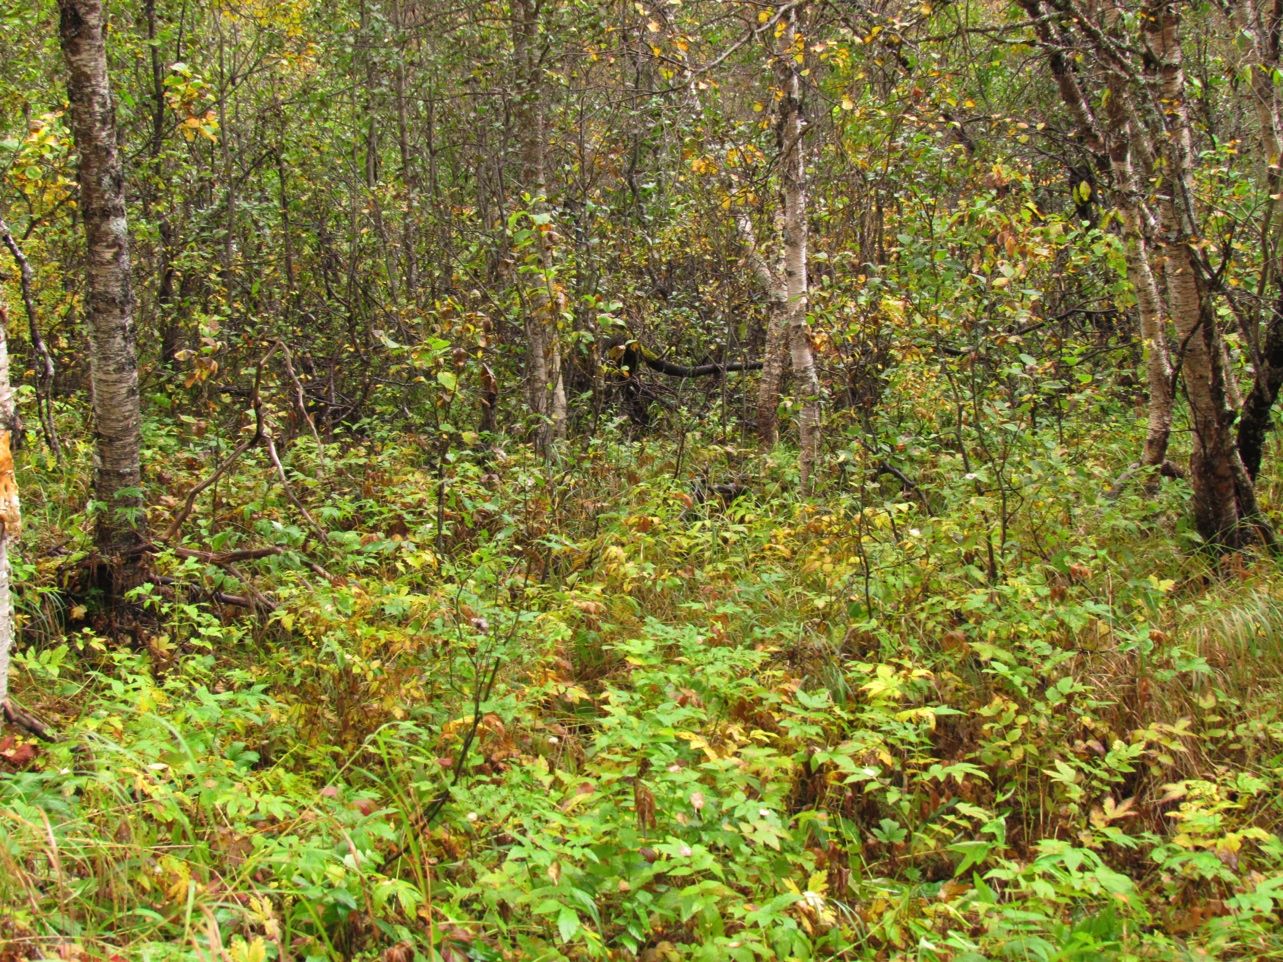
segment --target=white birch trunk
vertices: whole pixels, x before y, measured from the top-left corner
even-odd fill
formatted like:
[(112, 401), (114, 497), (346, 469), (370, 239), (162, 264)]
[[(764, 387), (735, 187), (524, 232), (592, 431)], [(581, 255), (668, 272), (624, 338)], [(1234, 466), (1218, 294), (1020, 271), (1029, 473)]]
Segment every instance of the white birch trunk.
[(94, 414), (95, 456), (94, 498), (103, 506), (96, 522), (96, 545), (108, 569), (107, 588), (114, 597), (138, 583), (144, 570), (146, 537), (140, 488), (140, 405), (133, 322), (133, 298), (122, 167), (118, 152), (114, 107), (109, 85), (104, 39), (104, 12), (102, 0), (59, 0), (61, 45), (67, 67), (71, 123), (78, 157), (78, 204), (87, 235), (88, 290), (85, 308), (90, 328), (90, 364)]
[(820, 410), (821, 394), (808, 320), (808, 236), (805, 167), (801, 141), (805, 127), (801, 101), (801, 84), (798, 59), (805, 48), (796, 31), (796, 9), (792, 9), (784, 17), (775, 68), (781, 96), (778, 104), (783, 222), (784, 279), (786, 292), (785, 318), (788, 350), (802, 404), (799, 420), (799, 463), (801, 488), (805, 492), (811, 489), (818, 459), (821, 436)]
[(12, 434), (15, 423), (15, 407), (10, 381), (9, 359), (7, 347), (8, 316), (4, 306), (0, 304), (0, 725), (7, 714), (10, 661), (15, 629), (11, 589), (11, 567), (9, 557), (10, 544), (19, 537), (21, 525), (21, 514), (12, 453)]
[(1267, 434), (1272, 427), (1272, 410), (1283, 386), (1283, 199), (1283, 108), (1275, 78), (1280, 65), (1281, 31), (1283, 27), (1283, 10), (1275, 3), (1264, 4), (1258, 0), (1236, 0), (1230, 11), (1233, 21), (1250, 45), (1251, 101), (1256, 113), (1262, 154), (1263, 182), (1268, 199), (1262, 222), (1261, 291), (1273, 290), (1273, 301), (1262, 333), (1260, 321), (1244, 333), (1253, 361), (1253, 383), (1242, 405), (1237, 431), (1237, 445), (1247, 473), (1254, 479), (1260, 470)]
[[(1031, 17), (1037, 35), (1047, 52), (1051, 70), (1061, 97), (1085, 144), (1094, 154), (1107, 156), (1114, 181), (1116, 202), (1123, 221), (1127, 275), (1137, 301), (1137, 310), (1147, 372), (1147, 430), (1140, 464), (1147, 467), (1161, 467), (1165, 462), (1171, 431), (1173, 411), (1172, 366), (1163, 301), (1155, 271), (1152, 239), (1155, 229), (1154, 217), (1146, 205), (1133, 155), (1138, 141), (1145, 142), (1144, 134), (1133, 121), (1135, 110), (1130, 105), (1131, 92), (1125, 80), (1111, 71), (1105, 101), (1107, 127), (1102, 129), (1064, 49), (1069, 45), (1064, 30), (1045, 18), (1039, 0), (1021, 0), (1021, 5)], [(1141, 146), (1141, 158), (1152, 157), (1152, 150)]]
[(1145, 208), (1139, 181), (1132, 162), (1130, 144), (1139, 134), (1128, 122), (1121, 104), (1126, 94), (1119, 84), (1112, 84), (1107, 108), (1112, 131), (1108, 152), (1120, 200), (1119, 206), (1124, 226), (1125, 252), (1128, 278), (1136, 298), (1147, 373), (1148, 405), (1147, 429), (1141, 461), (1142, 466), (1156, 468), (1165, 464), (1172, 426), (1174, 400), (1170, 349), (1166, 337), (1167, 324), (1161, 295), (1153, 268), (1148, 212)]
[(1170, 309), (1183, 350), (1182, 375), (1190, 410), (1193, 433), (1190, 473), (1196, 529), (1215, 548), (1237, 548), (1249, 541), (1258, 518), (1253, 485), (1241, 459), (1233, 434), (1234, 413), (1229, 402), (1228, 372), (1220, 332), (1205, 299), (1197, 258), (1198, 229), (1194, 216), (1191, 177), (1193, 161), (1192, 137), (1186, 104), (1177, 0), (1153, 0), (1145, 8), (1145, 42), (1150, 56), (1147, 64), (1164, 116), (1164, 143), (1154, 145), (1165, 164), (1158, 208), (1162, 231), (1160, 245), (1164, 261)]

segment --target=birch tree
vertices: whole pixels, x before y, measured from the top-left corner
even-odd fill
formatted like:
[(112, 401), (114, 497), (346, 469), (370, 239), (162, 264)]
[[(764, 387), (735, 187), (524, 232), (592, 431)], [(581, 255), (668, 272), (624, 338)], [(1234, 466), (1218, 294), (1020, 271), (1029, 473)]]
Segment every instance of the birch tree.
[[(1064, 104), (1088, 146), (1107, 155), (1125, 234), (1128, 276), (1135, 293), (1147, 355), (1150, 398), (1149, 422), (1142, 464), (1164, 465), (1172, 421), (1170, 387), (1176, 367), (1189, 405), (1192, 440), (1189, 472), (1194, 520), (1200, 535), (1214, 548), (1238, 548), (1257, 538), (1273, 539), (1258, 509), (1251, 471), (1244, 462), (1235, 429), (1240, 399), (1213, 302), (1219, 283), (1205, 259), (1199, 205), (1192, 183), (1197, 161), (1183, 63), (1180, 0), (1148, 0), (1137, 18), (1115, 0), (1053, 0), (1044, 7), (1038, 0), (1024, 0)], [(1091, 104), (1104, 102), (1107, 122), (1097, 125)], [(1170, 323), (1178, 353), (1171, 362), (1165, 336)]]
[(1252, 482), (1240, 458), (1233, 429), (1235, 413), (1230, 402), (1232, 382), (1200, 255), (1192, 177), (1194, 151), (1187, 105), (1180, 34), (1179, 0), (1152, 0), (1144, 10), (1145, 76), (1159, 102), (1161, 121), (1154, 144), (1164, 182), (1158, 194), (1160, 233), (1159, 247), (1167, 280), (1169, 306), (1182, 347), (1182, 377), (1193, 425), (1193, 444), (1190, 467), (1195, 523), (1201, 535), (1212, 545), (1238, 548), (1250, 537), (1249, 530), (1259, 519)]
[(10, 545), (19, 537), (21, 526), (21, 514), (12, 453), (16, 411), (11, 387), (7, 341), (8, 317), (5, 305), (0, 304), (0, 717), (9, 718), (13, 716), (8, 691), (10, 657), (14, 640), (14, 615), (11, 591)]
[(78, 160), (78, 203), (87, 243), (87, 293), (84, 306), (89, 326), (95, 450), (94, 497), (99, 506), (95, 531), (96, 546), (103, 562), (102, 585), (114, 599), (141, 581), (145, 567), (146, 536), (141, 488), (140, 453), (140, 405), (133, 316), (134, 308), (122, 165), (118, 149), (114, 106), (108, 76), (105, 43), (105, 16), (102, 0), (59, 0), (61, 49), (67, 69), (71, 124)]
[(777, 98), (781, 190), (784, 305), (783, 324), (792, 371), (796, 379), (802, 407), (799, 416), (799, 463), (801, 488), (805, 491), (811, 488), (820, 445), (820, 406), (821, 394), (807, 314), (809, 286), (806, 177), (802, 139), (805, 130), (802, 103), (800, 66), (804, 59), (805, 39), (797, 29), (798, 10), (795, 5), (785, 13), (777, 30), (779, 46), (775, 62), (775, 72), (778, 85)]
[(1231, 0), (1224, 8), (1238, 32), (1239, 41), (1246, 49), (1250, 88), (1249, 101), (1257, 123), (1259, 159), (1258, 168), (1267, 195), (1259, 231), (1262, 244), (1261, 261), (1255, 293), (1261, 308), (1253, 310), (1251, 305), (1241, 305), (1235, 312), (1241, 319), (1242, 339), (1252, 362), (1252, 384), (1244, 400), (1237, 428), (1237, 445), (1246, 470), (1254, 480), (1260, 471), (1266, 437), (1272, 423), (1272, 412), (1283, 385), (1283, 101), (1276, 78), (1283, 63), (1283, 6), (1258, 0)]
[(513, 49), (519, 88), (516, 120), (520, 139), (521, 185), (529, 197), (528, 213), (532, 223), (531, 256), (520, 269), (527, 354), (527, 389), (530, 408), (540, 421), (536, 435), (537, 447), (547, 455), (555, 441), (565, 437), (567, 406), (558, 329), (565, 306), (565, 295), (556, 277), (556, 229), (547, 204), (546, 148), (547, 144), (546, 87), (543, 74), (541, 17), (546, 0), (517, 0), (513, 5)]
[(1133, 114), (1127, 107), (1131, 94), (1125, 78), (1116, 71), (1109, 72), (1102, 85), (1106, 88), (1104, 124), (1100, 122), (1070, 58), (1071, 43), (1063, 23), (1046, 16), (1040, 0), (1022, 0), (1023, 9), (1029, 14), (1059, 92), (1079, 138), (1098, 163), (1107, 165), (1112, 175), (1116, 205), (1123, 225), (1127, 278), (1134, 294), (1147, 372), (1147, 431), (1139, 465), (1154, 469), (1170, 466), (1167, 457), (1173, 417), (1173, 369), (1163, 300), (1156, 275), (1154, 244), (1157, 223), (1143, 188), (1152, 174), (1152, 153), (1144, 148), (1143, 132), (1137, 130)]

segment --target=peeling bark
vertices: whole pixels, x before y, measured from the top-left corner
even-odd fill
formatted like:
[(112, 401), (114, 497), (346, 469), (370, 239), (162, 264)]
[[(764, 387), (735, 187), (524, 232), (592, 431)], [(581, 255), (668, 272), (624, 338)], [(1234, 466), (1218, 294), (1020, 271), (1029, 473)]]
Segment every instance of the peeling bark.
[(140, 406), (133, 318), (134, 309), (122, 166), (118, 151), (114, 106), (109, 85), (104, 39), (104, 12), (101, 0), (59, 0), (61, 46), (67, 67), (71, 125), (78, 157), (78, 203), (87, 238), (88, 290), (85, 307), (90, 327), (90, 368), (94, 416), (95, 450), (94, 499), (102, 505), (96, 519), (95, 542), (107, 570), (104, 586), (115, 599), (140, 582), (144, 568), (145, 527), (140, 472)]
[(1169, 305), (1181, 347), (1181, 369), (1193, 430), (1190, 476), (1193, 493), (1193, 511), (1197, 530), (1212, 548), (1241, 548), (1266, 530), (1261, 522), (1251, 479), (1240, 457), (1233, 429), (1234, 416), (1223, 342), (1203, 284), (1198, 257), (1198, 234), (1191, 181), (1193, 149), (1186, 99), (1177, 0), (1151, 0), (1145, 8), (1144, 39), (1147, 48), (1146, 75), (1153, 85), (1163, 112), (1163, 139), (1154, 145), (1162, 164), (1162, 185), (1158, 200), (1160, 229), (1159, 248), (1163, 259)]
[(1130, 144), (1132, 131), (1121, 107), (1123, 92), (1111, 84), (1111, 94), (1107, 108), (1115, 131), (1109, 146), (1109, 158), (1120, 199), (1119, 207), (1124, 226), (1127, 273), (1136, 299), (1147, 372), (1147, 430), (1140, 464), (1145, 467), (1158, 468), (1165, 464), (1173, 420), (1173, 373), (1162, 299), (1152, 262), (1153, 255), (1149, 224), (1150, 216), (1144, 205), (1139, 182), (1131, 158)]
[(1257, 325), (1245, 332), (1245, 340), (1252, 353), (1253, 383), (1241, 406), (1236, 443), (1247, 473), (1254, 481), (1260, 471), (1267, 434), (1272, 427), (1273, 409), (1283, 386), (1283, 239), (1283, 125), (1283, 107), (1274, 78), (1280, 64), (1280, 48), (1283, 31), (1283, 9), (1276, 3), (1263, 4), (1256, 0), (1238, 0), (1228, 10), (1242, 37), (1247, 39), (1251, 55), (1251, 103), (1256, 115), (1264, 162), (1263, 179), (1268, 202), (1261, 229), (1264, 247), (1259, 291), (1263, 294), (1272, 286), (1275, 292), (1263, 334)]
[(799, 416), (800, 486), (805, 493), (811, 489), (818, 458), (821, 434), (820, 413), (821, 394), (807, 314), (809, 293), (807, 203), (804, 159), (801, 142), (805, 126), (803, 113), (798, 59), (805, 48), (796, 31), (797, 9), (790, 9), (783, 21), (775, 67), (781, 95), (778, 108), (781, 176), (782, 233), (786, 303), (784, 315), (789, 356), (803, 405)]
[(1153, 244), (1154, 218), (1145, 201), (1134, 152), (1140, 153), (1142, 166), (1153, 150), (1136, 144), (1146, 138), (1133, 122), (1134, 109), (1129, 109), (1131, 93), (1124, 78), (1115, 71), (1108, 72), (1108, 95), (1105, 99), (1106, 127), (1099, 123), (1066, 50), (1071, 46), (1062, 25), (1057, 32), (1037, 0), (1021, 0), (1021, 5), (1033, 21), (1035, 33), (1046, 52), (1051, 73), (1083, 145), (1101, 162), (1107, 162), (1113, 179), (1115, 203), (1123, 221), (1127, 277), (1134, 294), (1145, 357), (1148, 395), (1146, 437), (1140, 461), (1142, 467), (1161, 468), (1166, 462), (1173, 417), (1173, 372), (1162, 293), (1156, 276)]

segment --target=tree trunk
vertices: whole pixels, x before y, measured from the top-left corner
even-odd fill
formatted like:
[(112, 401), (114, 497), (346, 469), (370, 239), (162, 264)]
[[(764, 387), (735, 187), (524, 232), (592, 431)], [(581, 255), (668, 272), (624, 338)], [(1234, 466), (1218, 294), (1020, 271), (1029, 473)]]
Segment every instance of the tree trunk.
[(1262, 338), (1259, 321), (1245, 335), (1246, 346), (1251, 350), (1254, 380), (1239, 414), (1237, 444), (1245, 469), (1254, 481), (1260, 471), (1267, 434), (1272, 424), (1272, 411), (1283, 385), (1283, 239), (1283, 130), (1283, 108), (1274, 79), (1280, 64), (1281, 30), (1283, 26), (1283, 9), (1273, 3), (1264, 6), (1256, 0), (1238, 0), (1229, 11), (1241, 36), (1248, 38), (1251, 48), (1251, 103), (1256, 113), (1264, 165), (1264, 183), (1269, 201), (1263, 217), (1263, 243), (1260, 290), (1273, 286), (1276, 292)]
[(1124, 226), (1125, 254), (1128, 278), (1136, 298), (1147, 371), (1148, 406), (1147, 429), (1141, 461), (1143, 467), (1158, 468), (1165, 464), (1172, 426), (1174, 396), (1171, 357), (1166, 335), (1167, 325), (1161, 295), (1153, 268), (1150, 215), (1145, 206), (1131, 156), (1130, 145), (1140, 134), (1132, 129), (1121, 107), (1124, 94), (1120, 85), (1111, 84), (1107, 108), (1111, 130), (1108, 153), (1120, 201), (1119, 206)]
[(811, 488), (820, 445), (820, 388), (807, 316), (808, 304), (808, 231), (804, 156), (801, 141), (804, 130), (799, 63), (805, 48), (796, 33), (796, 10), (791, 10), (785, 18), (775, 67), (781, 95), (778, 106), (783, 224), (784, 277), (786, 297), (785, 317), (788, 350), (803, 405), (799, 419), (800, 487), (805, 492)]
[(12, 439), (16, 413), (10, 381), (9, 360), (7, 345), (8, 316), (4, 305), (0, 303), (0, 724), (7, 717), (9, 668), (11, 651), (14, 639), (14, 622), (11, 592), (11, 567), (9, 557), (9, 546), (20, 534), (21, 515), (12, 454)]
[[(540, 422), (536, 430), (536, 447), (547, 456), (555, 442), (565, 437), (567, 411), (558, 328), (564, 308), (564, 294), (556, 278), (556, 234), (551, 219), (534, 225), (534, 262), (522, 276), (525, 328), (528, 355), (527, 386), (530, 407)], [(516, 117), (521, 139), (522, 185), (529, 195), (529, 213), (535, 217), (546, 212), (546, 140), (545, 89), (539, 45), (539, 0), (518, 0), (514, 5), (514, 52), (519, 73), (520, 95)]]
[[(1171, 431), (1173, 408), (1172, 364), (1162, 297), (1155, 274), (1152, 237), (1155, 226), (1142, 191), (1142, 175), (1137, 173), (1134, 147), (1145, 138), (1133, 122), (1134, 109), (1129, 109), (1130, 88), (1116, 72), (1110, 71), (1105, 106), (1108, 124), (1102, 129), (1066, 52), (1071, 46), (1064, 26), (1046, 18), (1039, 0), (1021, 0), (1021, 6), (1029, 14), (1035, 33), (1047, 53), (1049, 66), (1062, 100), (1075, 124), (1080, 140), (1100, 162), (1107, 161), (1113, 177), (1116, 202), (1123, 223), (1127, 274), (1136, 301), (1147, 372), (1148, 403), (1147, 430), (1140, 465), (1157, 468), (1165, 464)], [(1148, 151), (1140, 151), (1145, 158), (1152, 154)]]
[(1255, 480), (1261, 468), (1266, 438), (1272, 424), (1272, 412), (1283, 385), (1283, 292), (1276, 299), (1264, 339), (1254, 363), (1254, 380), (1241, 410), (1238, 427), (1237, 446), (1248, 475)]
[(411, 48), (408, 38), (408, 25), (403, 3), (398, 0), (392, 6), (393, 23), (396, 29), (396, 39), (399, 49), (394, 72), (393, 92), (395, 100), (397, 127), (397, 142), (400, 162), (401, 186), (407, 201), (407, 209), (402, 219), (402, 259), (407, 302), (414, 304), (422, 303), (418, 291), (415, 222), (413, 214), (420, 200), (418, 188), (417, 170), (410, 147), (410, 127), (407, 94), (407, 75), (406, 64)]
[(748, 211), (738, 210), (736, 216), (737, 231), (746, 250), (746, 259), (767, 296), (767, 331), (762, 353), (762, 373), (757, 392), (756, 423), (759, 440), (768, 451), (778, 443), (778, 414), (783, 378), (787, 359), (786, 346), (788, 290), (783, 257), (775, 266), (769, 265), (758, 243)]
[(33, 272), (30, 264), (4, 220), (0, 217), (0, 241), (9, 251), (18, 269), (21, 295), (28, 322), (28, 332), (31, 345), (30, 362), (36, 373), (36, 405), (44, 436), (56, 460), (60, 461), (62, 456), (61, 445), (55, 426), (52, 400), (55, 371), (52, 355), (40, 332), (33, 289)]
[(100, 506), (95, 529), (96, 546), (106, 566), (105, 588), (113, 599), (140, 582), (144, 571), (146, 536), (140, 472), (140, 406), (133, 319), (134, 310), (121, 161), (118, 153), (114, 108), (109, 87), (104, 40), (104, 14), (102, 0), (59, 0), (61, 45), (67, 67), (71, 123), (78, 158), (78, 202), (87, 237), (88, 283), (86, 310), (90, 327), (90, 367), (96, 452), (93, 496)]
[(1196, 528), (1210, 547), (1234, 549), (1252, 541), (1255, 529), (1262, 529), (1252, 482), (1240, 457), (1233, 430), (1235, 413), (1229, 402), (1228, 378), (1221, 336), (1200, 275), (1197, 228), (1194, 218), (1191, 178), (1193, 148), (1186, 103), (1177, 0), (1151, 0), (1145, 12), (1146, 69), (1155, 87), (1164, 115), (1162, 142), (1154, 145), (1164, 167), (1158, 209), (1161, 232), (1159, 248), (1164, 261), (1169, 303), (1182, 351), (1182, 374), (1194, 433), (1190, 472)]

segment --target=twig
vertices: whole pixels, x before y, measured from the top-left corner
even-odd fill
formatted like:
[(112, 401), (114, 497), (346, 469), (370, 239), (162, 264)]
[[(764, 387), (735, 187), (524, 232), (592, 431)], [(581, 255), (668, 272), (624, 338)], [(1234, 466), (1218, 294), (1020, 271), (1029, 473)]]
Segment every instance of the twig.
[(305, 393), (300, 380), (292, 364), (292, 356), (288, 348), (283, 341), (278, 340), (275, 345), (281, 350), (284, 366), (294, 388), (294, 400), (299, 415), (307, 425), (318, 447), (318, 452), (323, 458), (323, 445), (313, 419), (307, 410)]
[(56, 737), (49, 728), (28, 712), (18, 706), (10, 699), (6, 699), (0, 703), (0, 712), (5, 720), (29, 733), (38, 739), (45, 742), (56, 742)]
[(167, 587), (183, 587), (198, 591), (210, 599), (220, 603), (253, 611), (262, 609), (267, 615), (276, 610), (276, 605), (260, 593), (255, 592), (255, 596), (233, 594), (209, 589), (182, 581), (171, 576), (158, 576), (151, 578), (154, 583)]
[[(449, 800), (454, 789), (462, 778), (468, 756), (482, 721), (481, 706), (491, 696), (502, 660), (497, 654), (486, 665), (478, 664), (484, 660), (480, 658), (473, 662), (478, 667), (480, 675), (473, 690), (471, 723), (461, 743), (453, 764), (449, 783), (441, 788), (428, 805), (410, 818), (410, 825), (414, 833), (422, 832), (431, 825)], [(379, 867), (382, 872), (404, 855), (410, 848), (411, 842), (408, 838), (382, 860)], [(519, 613), (514, 619), (504, 641), (509, 643), (516, 634), (521, 620)], [(498, 630), (492, 635), (498, 641)], [(525, 577), (529, 581), (529, 569)]]
[(1130, 465), (1117, 479), (1105, 495), (1106, 501), (1113, 502), (1119, 499), (1133, 477), (1140, 471), (1146, 468), (1157, 468), (1159, 477), (1174, 479), (1182, 479), (1186, 477), (1186, 473), (1180, 466), (1169, 460), (1165, 460), (1159, 465), (1144, 465), (1138, 462)]
[(293, 490), (279, 456), (274, 440), (270, 433), (264, 433), (262, 439), (271, 460), (283, 485), (286, 495), (300, 512), (322, 542), (328, 542), (328, 536), (311, 515)]
[(4, 220), (0, 217), (0, 239), (8, 249), (18, 267), (21, 295), (28, 322), (29, 337), (37, 363), (33, 363), (37, 380), (37, 409), (43, 435), (56, 460), (61, 460), (61, 447), (52, 416), (52, 390), (55, 368), (51, 354), (40, 333), (32, 290), (32, 268)]
[(189, 548), (175, 547), (171, 549), (176, 556), (180, 557), (197, 559), (217, 566), (224, 566), (246, 560), (256, 560), (262, 558), (284, 554), (286, 549), (273, 545), (257, 548), (241, 549), (224, 552), (213, 552)]
[(914, 497), (918, 500), (928, 517), (933, 517), (934, 513), (927, 498), (918, 485), (901, 470), (883, 458), (875, 463), (875, 475), (889, 474), (899, 482), (904, 492)]
[(255, 430), (253, 435), (239, 444), (233, 451), (208, 477), (191, 489), (182, 507), (171, 523), (162, 540), (171, 541), (178, 537), (183, 525), (194, 509), (195, 503), (200, 494), (216, 483), (247, 450), (259, 442), (265, 434), (260, 393), (263, 366), (277, 349), (274, 345), (256, 365), (251, 401), (255, 417)]

